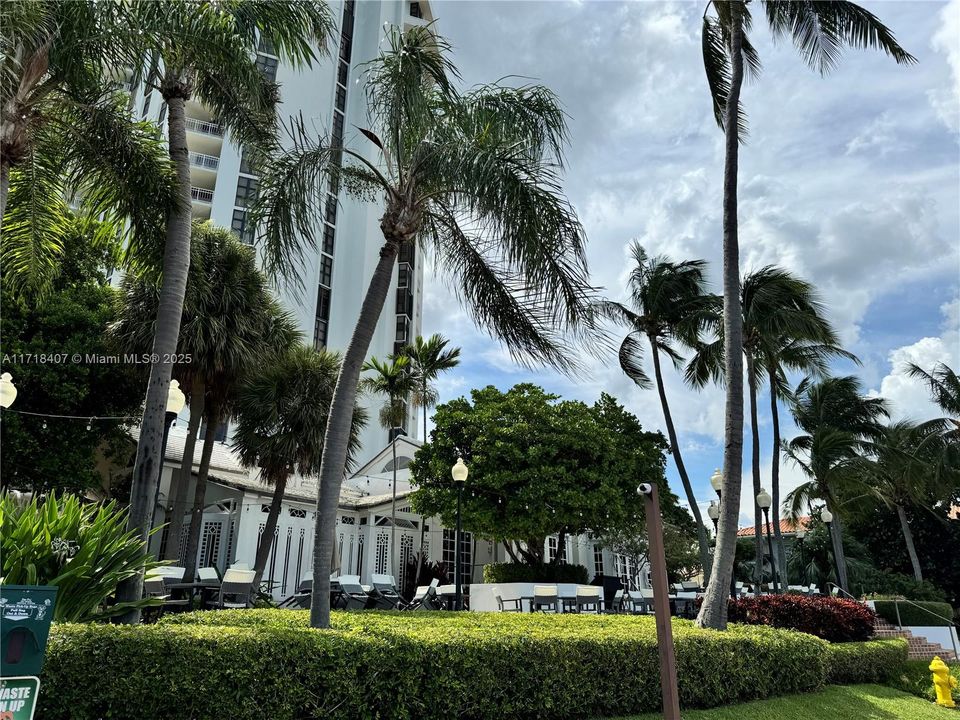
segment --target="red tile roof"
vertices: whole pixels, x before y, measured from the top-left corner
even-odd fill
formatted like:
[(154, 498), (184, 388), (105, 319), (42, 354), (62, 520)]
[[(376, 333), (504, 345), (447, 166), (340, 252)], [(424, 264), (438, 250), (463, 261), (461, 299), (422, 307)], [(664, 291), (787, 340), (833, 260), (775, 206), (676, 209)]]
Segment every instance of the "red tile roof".
[[(784, 519), (780, 519), (780, 532), (784, 535), (791, 535), (796, 533), (797, 529), (797, 524), (807, 529), (810, 524), (810, 516), (800, 516), (796, 525), (792, 520)], [(737, 535), (739, 537), (754, 537), (754, 526), (739, 528)], [(766, 532), (765, 525), (762, 530)]]

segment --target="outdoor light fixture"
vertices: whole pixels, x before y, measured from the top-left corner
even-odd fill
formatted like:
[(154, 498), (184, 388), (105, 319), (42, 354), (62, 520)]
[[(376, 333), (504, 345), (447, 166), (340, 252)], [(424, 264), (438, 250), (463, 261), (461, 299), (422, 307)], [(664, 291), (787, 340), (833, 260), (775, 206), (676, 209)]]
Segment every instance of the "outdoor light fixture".
[(714, 525), (716, 532), (718, 528), (718, 519), (720, 514), (720, 510), (719, 506), (715, 501), (711, 501), (707, 509), (707, 513)]
[(178, 380), (172, 379), (169, 385), (166, 407), (164, 428), (161, 447), (160, 462), (160, 469), (157, 475), (157, 481), (154, 498), (154, 505), (151, 513), (155, 513), (159, 502), (163, 468), (166, 456), (166, 450), (170, 427), (186, 404), (186, 397), (180, 389)]
[(17, 389), (12, 380), (11, 373), (4, 372), (0, 378), (0, 407), (5, 409), (11, 407), (17, 396)]
[(451, 475), (457, 487), (457, 501), (455, 547), (455, 610), (463, 610), (462, 597), (461, 541), (462, 532), (461, 513), (463, 488), (469, 473), (468, 467), (459, 456), (456, 463), (451, 469)]
[(772, 500), (771, 495), (762, 487), (756, 498), (756, 503), (763, 513), (765, 522), (768, 548), (773, 579), (773, 589), (775, 593), (778, 592), (778, 578), (777, 569), (774, 557), (769, 516), (769, 510), (772, 504)]
[(174, 379), (170, 383), (167, 399), (166, 412), (178, 415), (184, 408), (186, 401), (184, 393), (180, 390), (178, 381)]
[(802, 527), (796, 531), (796, 536), (798, 540), (802, 542), (805, 538), (806, 534), (806, 530)]
[(723, 475), (718, 467), (710, 477), (710, 483), (712, 487), (719, 497), (720, 497), (722, 493), (723, 481)]
[(825, 523), (828, 524), (832, 523), (833, 519), (833, 515), (825, 506), (820, 515), (821, 520)]

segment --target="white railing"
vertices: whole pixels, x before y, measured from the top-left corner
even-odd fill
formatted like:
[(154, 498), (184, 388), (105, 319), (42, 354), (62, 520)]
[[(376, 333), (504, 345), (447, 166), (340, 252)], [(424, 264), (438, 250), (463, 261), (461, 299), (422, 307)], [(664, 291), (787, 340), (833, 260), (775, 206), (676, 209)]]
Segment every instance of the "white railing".
[(217, 169), (219, 164), (219, 159), (218, 157), (195, 152), (191, 152), (189, 155), (191, 165), (198, 167), (212, 169)]
[(224, 133), (222, 126), (218, 123), (199, 120), (195, 118), (185, 118), (185, 129), (197, 132), (218, 137), (222, 137)]
[(202, 188), (192, 186), (190, 190), (192, 199), (200, 202), (211, 203), (213, 198), (213, 191)]

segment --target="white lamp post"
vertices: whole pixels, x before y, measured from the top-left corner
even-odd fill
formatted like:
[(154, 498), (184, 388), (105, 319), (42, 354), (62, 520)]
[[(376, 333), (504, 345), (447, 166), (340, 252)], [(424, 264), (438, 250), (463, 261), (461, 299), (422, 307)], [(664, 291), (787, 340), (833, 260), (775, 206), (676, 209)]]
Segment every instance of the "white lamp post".
[(456, 463), (451, 469), (451, 475), (457, 487), (457, 502), (455, 548), (455, 610), (463, 610), (462, 597), (461, 548), (461, 539), (462, 529), (461, 520), (462, 492), (469, 473), (468, 467), (459, 456)]
[(11, 374), (5, 371), (0, 378), (0, 407), (7, 409), (13, 404), (17, 396), (17, 389), (12, 380)]
[(835, 537), (832, 525), (834, 519), (833, 515), (825, 505), (820, 512), (820, 519), (825, 523), (833, 545), (834, 565), (834, 571), (836, 575), (837, 583), (841, 590), (846, 591), (844, 577), (841, 573), (838, 546), (843, 541), (838, 532)]
[(708, 516), (713, 523), (716, 532), (718, 528), (719, 507), (715, 501), (711, 501), (707, 511)]
[(712, 487), (717, 494), (719, 500), (722, 502), (722, 498), (723, 476), (720, 469), (716, 469), (710, 478), (710, 483)]
[(765, 522), (768, 548), (769, 553), (773, 579), (773, 587), (774, 593), (779, 593), (777, 568), (774, 558), (769, 512), (772, 502), (771, 496), (765, 489), (761, 488), (761, 491), (757, 494), (756, 499), (757, 506), (760, 507), (763, 513)]
[(160, 468), (157, 478), (154, 500), (153, 512), (154, 514), (159, 503), (159, 496), (168, 438), (171, 425), (186, 405), (186, 397), (180, 389), (178, 380), (172, 379), (169, 385), (166, 408), (164, 430), (162, 439)]

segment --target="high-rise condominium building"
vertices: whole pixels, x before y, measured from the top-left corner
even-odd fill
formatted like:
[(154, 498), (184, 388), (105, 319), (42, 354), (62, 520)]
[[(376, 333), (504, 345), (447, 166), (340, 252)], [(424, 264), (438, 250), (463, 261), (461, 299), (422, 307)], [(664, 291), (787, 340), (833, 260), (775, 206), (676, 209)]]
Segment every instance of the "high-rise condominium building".
[[(374, 146), (355, 129), (369, 127), (362, 77), (363, 65), (378, 56), (386, 26), (409, 26), (430, 23), (433, 17), (428, 3), (393, 0), (329, 0), (339, 24), (328, 55), (309, 68), (299, 70), (282, 64), (265, 43), (258, 48), (257, 64), (263, 73), (280, 85), (280, 118), (302, 116), (305, 126), (378, 162)], [(382, 238), (379, 228), (382, 203), (354, 200), (330, 180), (326, 188), (317, 251), (306, 254), (302, 276), (304, 289), (289, 287), (280, 290), (280, 300), (295, 316), (304, 336), (318, 348), (345, 350), (356, 322), (364, 293), (378, 259)], [(207, 108), (195, 100), (186, 105), (193, 216), (232, 229), (244, 242), (255, 242), (248, 213), (257, 193), (258, 178), (246, 155)], [(423, 262), (413, 248), (405, 248), (399, 259), (388, 300), (377, 327), (368, 355), (383, 359), (421, 332)], [(157, 92), (141, 87), (130, 88), (136, 116), (164, 124), (165, 105)], [(389, 441), (389, 430), (379, 427), (375, 414), (362, 436), (362, 457), (379, 450)], [(406, 429), (413, 435), (417, 426), (412, 414)]]

